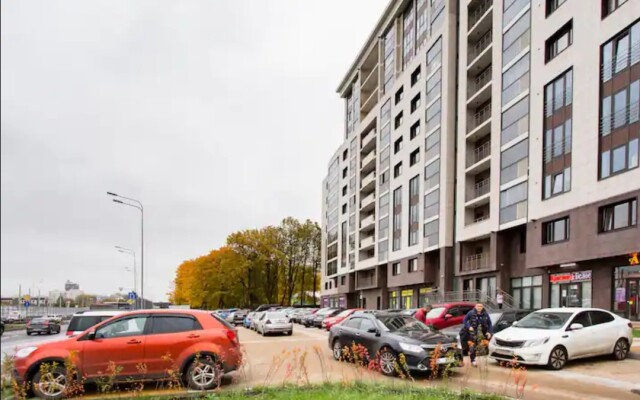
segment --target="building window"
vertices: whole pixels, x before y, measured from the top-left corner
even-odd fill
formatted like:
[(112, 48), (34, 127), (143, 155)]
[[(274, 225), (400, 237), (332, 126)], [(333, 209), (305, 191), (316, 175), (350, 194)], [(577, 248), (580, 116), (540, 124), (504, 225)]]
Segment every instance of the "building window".
[(410, 105), (411, 113), (415, 112), (419, 107), (421, 103), (420, 98), (420, 94), (417, 94), (412, 100)]
[(396, 93), (395, 94), (395, 103), (396, 105), (403, 99), (404, 95), (403, 87), (400, 87)]
[(425, 190), (429, 190), (439, 184), (440, 160), (441, 159), (437, 159), (425, 167), (425, 173), (424, 171), (425, 181)]
[(347, 212), (347, 204), (343, 204), (345, 205), (342, 205), (342, 214), (346, 214)]
[(511, 279), (512, 295), (514, 299), (514, 303), (513, 307), (517, 309), (524, 309), (529, 310), (542, 308), (542, 275), (528, 277), (516, 278)]
[(395, 141), (394, 144), (394, 154), (396, 154), (402, 149), (403, 145), (403, 138), (401, 137)]
[(342, 172), (342, 178), (346, 178), (348, 174), (348, 169), (349, 168), (345, 167)]
[(392, 237), (393, 235), (392, 250), (395, 251), (400, 250), (401, 244), (401, 232), (402, 200), (402, 187), (399, 187), (393, 191), (393, 228)]
[(410, 273), (413, 272), (417, 272), (418, 270), (418, 259), (416, 258), (414, 258), (409, 260), (409, 265), (408, 270)]
[(546, 16), (549, 16), (563, 4), (567, 1), (565, 0), (546, 0)]
[(432, 159), (439, 154), (440, 133), (440, 129), (436, 130), (425, 139), (425, 162)]
[(544, 185), (543, 194), (545, 199), (570, 191), (571, 187), (571, 168), (567, 166), (564, 170), (557, 173), (546, 175), (544, 181)]
[(345, 185), (342, 190), (342, 195), (345, 196), (347, 195), (347, 185)]
[(426, 97), (425, 104), (428, 105), (434, 100), (441, 94), (441, 69), (439, 69), (427, 80), (426, 89)]
[(545, 62), (549, 62), (553, 59), (572, 44), (572, 20), (571, 20), (562, 27), (552, 36), (545, 42), (546, 55)]
[(621, 202), (601, 207), (599, 211), (600, 223), (600, 232), (607, 232), (625, 228), (637, 225), (637, 199), (631, 199)]
[(410, 154), (410, 166), (412, 166), (419, 162), (420, 156), (420, 148), (416, 149)]
[(592, 307), (592, 271), (587, 271), (564, 272), (550, 275), (550, 308), (565, 307)]
[(621, 6), (626, 3), (627, 3), (628, 0), (602, 0), (602, 18), (604, 18), (612, 13)]
[(441, 100), (439, 99), (426, 109), (426, 132), (429, 132), (437, 126), (440, 125), (441, 118)]
[(419, 192), (420, 178), (418, 174), (409, 181), (409, 226), (408, 245), (411, 246), (418, 244), (419, 234), (419, 202), (420, 190)]
[(342, 286), (346, 285), (346, 276), (342, 276), (341, 279), (341, 284)]
[(420, 134), (420, 121), (418, 121), (412, 125), (410, 129), (410, 140), (412, 140)]
[(424, 224), (424, 233), (425, 247), (430, 247), (439, 245), (439, 219), (435, 220)]
[(343, 152), (343, 161), (347, 161), (346, 160), (348, 156), (348, 149), (345, 149)]
[(402, 173), (402, 162), (400, 162), (394, 166), (394, 178), (398, 178)]
[(403, 119), (403, 114), (401, 111), (395, 118), (394, 124), (394, 128), (396, 129), (400, 127), (402, 125)]
[(392, 275), (395, 276), (400, 275), (401, 271), (401, 264), (398, 262), (392, 264)]
[(639, 139), (636, 138), (624, 145), (617, 147), (612, 150), (607, 150), (601, 153), (600, 162), (600, 173), (601, 179), (638, 167), (638, 155)]
[(429, 193), (424, 196), (424, 219), (428, 219), (437, 216), (439, 213), (439, 202), (440, 196), (439, 189), (437, 189)]
[(564, 241), (569, 240), (569, 218), (565, 217), (557, 220), (547, 222), (543, 224), (543, 231), (542, 244), (548, 244), (560, 242)]
[(418, 66), (411, 75), (411, 86), (413, 86), (420, 80), (421, 76), (421, 66)]

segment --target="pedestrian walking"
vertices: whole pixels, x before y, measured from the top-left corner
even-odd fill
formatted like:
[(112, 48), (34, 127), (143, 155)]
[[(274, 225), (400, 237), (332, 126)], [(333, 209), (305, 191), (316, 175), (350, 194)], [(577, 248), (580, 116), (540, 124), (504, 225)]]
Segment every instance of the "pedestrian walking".
[(426, 323), (426, 319), (428, 312), (432, 309), (431, 305), (424, 305), (416, 311), (414, 317), (421, 322)]
[(466, 314), (463, 323), (463, 329), (468, 333), (469, 353), (470, 359), (472, 366), (477, 367), (476, 359), (477, 347), (482, 339), (491, 339), (492, 325), (489, 315), (482, 304), (478, 303), (473, 309)]
[(503, 308), (504, 295), (503, 295), (502, 291), (498, 291), (496, 298), (497, 304), (498, 304), (498, 308), (501, 309)]

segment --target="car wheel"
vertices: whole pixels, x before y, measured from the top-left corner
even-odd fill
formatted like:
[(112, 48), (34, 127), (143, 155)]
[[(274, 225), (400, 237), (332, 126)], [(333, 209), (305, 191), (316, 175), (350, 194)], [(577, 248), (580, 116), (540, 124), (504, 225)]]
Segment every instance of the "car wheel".
[(31, 332), (27, 331), (26, 334), (29, 336), (31, 336)]
[(332, 350), (334, 360), (338, 361), (342, 361), (343, 360), (342, 351), (342, 344), (341, 344), (339, 339), (335, 339), (333, 343)]
[(52, 331), (50, 327), (47, 332), (47, 335), (51, 335), (52, 333)]
[(553, 348), (549, 356), (549, 361), (548, 359), (547, 367), (552, 370), (559, 370), (563, 368), (567, 361), (567, 353), (564, 348), (560, 346), (555, 346), (557, 347)]
[(222, 371), (218, 363), (212, 357), (207, 355), (200, 359), (194, 360), (189, 367), (187, 371), (187, 382), (190, 389), (197, 390), (211, 390), (217, 388), (220, 384), (222, 376)]
[(393, 376), (396, 374), (397, 358), (395, 354), (391, 349), (387, 348), (383, 348), (378, 355), (378, 363), (381, 371), (384, 375), (389, 376)]
[(289, 331), (288, 330), (287, 335), (291, 336), (293, 332), (294, 331)]
[(65, 368), (61, 366), (57, 366), (54, 368), (50, 365), (47, 367), (42, 367), (37, 371), (32, 380), (32, 384), (33, 390), (38, 398), (50, 400), (57, 400), (64, 397), (67, 385), (67, 380)]
[(619, 338), (614, 347), (613, 353), (612, 355), (615, 360), (622, 360), (626, 359), (629, 352), (629, 345), (626, 339), (622, 338)]

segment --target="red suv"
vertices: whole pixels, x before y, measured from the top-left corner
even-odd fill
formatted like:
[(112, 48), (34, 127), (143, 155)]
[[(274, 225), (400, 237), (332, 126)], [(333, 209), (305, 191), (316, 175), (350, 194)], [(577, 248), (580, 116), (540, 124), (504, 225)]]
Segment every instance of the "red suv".
[(459, 302), (455, 303), (445, 303), (433, 305), (433, 309), (426, 314), (426, 325), (432, 325), (437, 329), (443, 329), (455, 325), (462, 324), (464, 317), (470, 310), (474, 308), (475, 303), (465, 302)]
[(62, 341), (46, 343), (22, 348), (16, 352), (14, 376), (18, 382), (26, 382), (38, 397), (46, 399), (59, 399), (68, 394), (73, 382), (67, 382), (65, 360), (72, 361), (79, 375), (89, 382), (113, 373), (110, 369), (115, 365), (117, 372), (114, 380), (137, 381), (172, 379), (171, 370), (180, 370), (180, 378), (192, 389), (207, 390), (217, 387), (223, 374), (240, 368), (241, 356), (237, 331), (230, 324), (210, 312), (194, 310), (141, 310), (121, 314), (105, 321), (76, 336)]

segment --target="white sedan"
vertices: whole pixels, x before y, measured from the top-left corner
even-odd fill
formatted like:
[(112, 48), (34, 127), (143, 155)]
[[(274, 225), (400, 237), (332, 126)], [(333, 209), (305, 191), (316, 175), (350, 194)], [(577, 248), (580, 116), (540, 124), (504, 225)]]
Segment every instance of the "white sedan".
[(256, 321), (256, 332), (260, 333), (264, 336), (270, 333), (282, 333), (291, 335), (293, 330), (293, 326), (286, 316), (285, 312), (275, 311), (267, 311)]
[(495, 360), (510, 362), (515, 360), (518, 364), (544, 365), (553, 370), (559, 370), (570, 360), (603, 355), (610, 355), (618, 361), (626, 358), (633, 340), (632, 327), (630, 321), (605, 310), (590, 308), (555, 308), (537, 311), (530, 314), (510, 327), (494, 335), (489, 344), (489, 357)]

